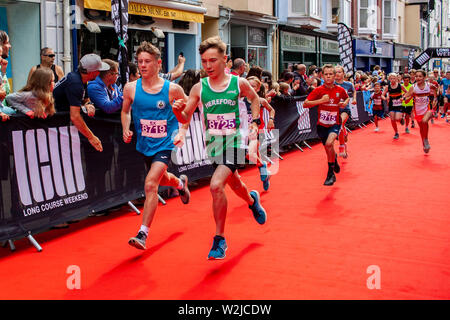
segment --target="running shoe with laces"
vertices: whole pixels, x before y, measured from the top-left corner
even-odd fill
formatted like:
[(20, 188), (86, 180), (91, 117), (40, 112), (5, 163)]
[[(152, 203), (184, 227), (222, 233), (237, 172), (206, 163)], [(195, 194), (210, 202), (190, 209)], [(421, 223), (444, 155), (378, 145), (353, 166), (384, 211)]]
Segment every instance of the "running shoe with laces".
[(399, 134), (397, 133), (396, 132), (393, 138), (394, 139), (399, 139)]
[(409, 134), (410, 132), (409, 128), (407, 126), (405, 129), (405, 133)]
[(208, 255), (208, 260), (224, 259), (226, 255), (225, 256), (225, 252), (227, 249), (227, 245), (224, 237), (218, 236), (216, 235), (213, 240), (213, 244), (211, 249)]
[(143, 231), (139, 231), (136, 237), (134, 237), (130, 238), (128, 242), (129, 244), (130, 245), (138, 249), (142, 250), (146, 250), (146, 242), (147, 236)]
[(376, 132), (379, 132), (379, 127), (377, 127), (373, 130)]
[(180, 190), (178, 190), (180, 197), (181, 200), (183, 204), (188, 204), (190, 200), (190, 192), (188, 186), (188, 177), (185, 175), (181, 175), (180, 177), (180, 181), (181, 179), (183, 183), (183, 188)]
[(260, 202), (260, 198), (259, 193), (255, 190), (250, 191), (250, 196), (254, 199), (254, 203), (248, 207), (252, 210), (252, 212), (254, 217), (257, 222), (258, 223), (262, 225), (266, 222), (267, 216), (265, 209), (262, 206)]
[(424, 139), (423, 144), (423, 149), (425, 153), (428, 153), (431, 147), (429, 143), (428, 139)]

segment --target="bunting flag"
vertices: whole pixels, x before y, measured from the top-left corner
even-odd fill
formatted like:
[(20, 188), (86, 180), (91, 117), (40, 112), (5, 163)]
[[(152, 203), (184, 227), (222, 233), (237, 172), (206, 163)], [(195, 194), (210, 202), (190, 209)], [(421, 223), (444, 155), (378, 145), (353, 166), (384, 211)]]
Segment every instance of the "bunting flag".
[(346, 74), (349, 73), (353, 76), (354, 75), (353, 46), (352, 35), (351, 31), (348, 26), (343, 23), (338, 23), (338, 38), (337, 36), (339, 46), (340, 62), (343, 67)]
[(118, 53), (119, 73), (119, 81), (122, 86), (123, 87), (128, 80), (129, 71), (128, 66), (128, 54), (127, 50), (126, 43), (128, 39), (128, 0), (111, 0), (111, 16), (114, 26), (115, 31), (118, 37), (119, 47)]

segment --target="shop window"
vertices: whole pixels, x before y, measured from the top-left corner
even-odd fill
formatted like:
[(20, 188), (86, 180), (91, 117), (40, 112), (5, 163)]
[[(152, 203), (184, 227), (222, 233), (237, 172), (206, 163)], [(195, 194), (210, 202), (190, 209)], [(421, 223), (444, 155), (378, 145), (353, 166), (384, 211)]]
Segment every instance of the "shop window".
[(247, 62), (248, 62), (250, 66), (256, 65), (259, 66), (264, 69), (267, 69), (267, 48), (261, 48), (249, 47), (248, 49), (248, 53)]
[[(77, 37), (79, 42), (78, 45), (79, 50), (78, 55), (79, 58), (89, 53), (96, 53), (103, 59), (111, 59), (117, 62), (118, 56), (118, 40), (114, 28), (110, 27), (101, 27), (101, 33), (91, 33), (83, 26), (82, 26)], [(151, 30), (138, 30), (128, 29), (128, 40), (126, 44), (128, 51), (128, 60), (136, 63), (135, 54), (138, 46), (144, 41), (146, 41), (156, 46), (161, 52), (163, 62), (168, 62), (165, 58), (165, 44), (164, 39), (157, 38)]]

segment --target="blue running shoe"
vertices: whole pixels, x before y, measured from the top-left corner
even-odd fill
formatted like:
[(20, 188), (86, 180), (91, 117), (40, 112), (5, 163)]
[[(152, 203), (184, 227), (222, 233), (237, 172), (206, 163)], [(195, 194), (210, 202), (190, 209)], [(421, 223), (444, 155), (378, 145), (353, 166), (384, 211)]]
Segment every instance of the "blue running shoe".
[(263, 180), (263, 187), (266, 192), (269, 188), (270, 187), (269, 176), (268, 177), (264, 182)]
[(227, 245), (225, 239), (225, 238), (216, 235), (213, 240), (213, 245), (209, 253), (208, 258), (209, 260), (224, 259), (225, 257), (225, 252), (227, 249)]
[(253, 211), (253, 215), (256, 221), (260, 224), (264, 224), (266, 221), (266, 213), (265, 209), (261, 206), (259, 193), (255, 190), (254, 190), (250, 192), (250, 196), (254, 199), (254, 204), (248, 207)]
[(260, 172), (260, 177), (262, 182), (263, 182), (269, 179), (270, 172), (268, 171), (267, 164), (266, 162), (262, 162), (262, 166), (258, 168)]

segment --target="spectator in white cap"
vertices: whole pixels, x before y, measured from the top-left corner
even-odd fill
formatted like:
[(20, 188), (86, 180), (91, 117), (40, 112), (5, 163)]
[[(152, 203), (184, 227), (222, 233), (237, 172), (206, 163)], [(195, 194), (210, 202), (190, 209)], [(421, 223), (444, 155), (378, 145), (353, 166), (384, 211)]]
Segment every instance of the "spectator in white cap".
[(70, 111), (70, 119), (73, 124), (83, 136), (87, 138), (90, 143), (96, 150), (101, 152), (103, 149), (101, 142), (87, 126), (81, 114), (80, 108), (91, 117), (95, 115), (95, 108), (85, 95), (87, 82), (93, 80), (99, 75), (100, 71), (106, 71), (110, 69), (109, 65), (103, 62), (99, 56), (95, 54), (88, 54), (83, 56), (79, 63), (78, 70), (69, 73), (56, 83), (53, 93), (57, 112), (66, 111)]

